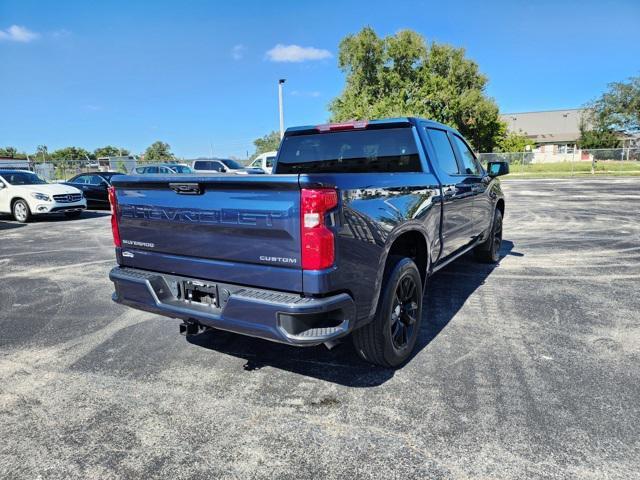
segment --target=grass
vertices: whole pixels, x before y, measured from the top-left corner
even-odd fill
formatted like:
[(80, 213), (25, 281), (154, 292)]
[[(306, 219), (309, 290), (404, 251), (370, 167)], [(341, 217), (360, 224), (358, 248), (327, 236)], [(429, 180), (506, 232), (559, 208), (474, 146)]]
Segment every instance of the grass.
[[(550, 177), (583, 176), (591, 174), (591, 162), (587, 161), (574, 162), (540, 163), (524, 165), (514, 164), (510, 165), (510, 173), (506, 178), (531, 177), (537, 178)], [(640, 162), (636, 161), (597, 161), (594, 175), (640, 176)]]

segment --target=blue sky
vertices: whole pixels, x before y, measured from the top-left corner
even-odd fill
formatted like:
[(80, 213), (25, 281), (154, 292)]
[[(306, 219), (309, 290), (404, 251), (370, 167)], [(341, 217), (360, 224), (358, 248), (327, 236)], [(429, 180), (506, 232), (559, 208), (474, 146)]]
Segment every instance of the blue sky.
[(490, 79), (488, 94), (495, 98), (503, 112), (579, 107), (603, 91), (607, 83), (640, 74), (640, 1), (440, 1), (254, 1), (224, 2), (186, 1), (58, 1), (0, 0), (0, 143), (31, 152), (41, 143), (51, 150), (72, 144), (90, 149), (111, 143), (139, 152), (158, 139), (168, 142), (178, 156), (190, 158), (208, 154), (241, 156), (253, 150), (252, 139), (278, 128), (277, 78), (285, 78), (285, 125), (322, 123), (328, 119), (327, 104), (343, 87), (344, 77), (337, 67), (337, 47), (341, 38), (370, 24), (382, 36), (407, 28), (415, 29), (428, 39), (463, 47)]

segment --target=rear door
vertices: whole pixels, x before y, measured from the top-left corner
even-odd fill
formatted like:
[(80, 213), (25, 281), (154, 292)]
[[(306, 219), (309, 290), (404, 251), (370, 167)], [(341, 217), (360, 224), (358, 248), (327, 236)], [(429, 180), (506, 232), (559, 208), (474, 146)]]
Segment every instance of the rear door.
[(442, 184), (443, 208), (443, 216), (442, 233), (443, 241), (442, 258), (447, 256), (466, 246), (472, 241), (474, 224), (473, 190), (471, 181), (463, 173), (459, 164), (448, 132), (442, 129), (427, 127), (426, 131), (436, 155), (436, 161), (438, 165), (438, 175)]
[(117, 193), (120, 236), (122, 241), (121, 264), (128, 266), (201, 278), (292, 291), (301, 290), (300, 225), (300, 194), (297, 175), (284, 175), (277, 178), (267, 176), (259, 179), (241, 176), (210, 176), (190, 177), (186, 182), (184, 176), (134, 177), (117, 177), (112, 180)]

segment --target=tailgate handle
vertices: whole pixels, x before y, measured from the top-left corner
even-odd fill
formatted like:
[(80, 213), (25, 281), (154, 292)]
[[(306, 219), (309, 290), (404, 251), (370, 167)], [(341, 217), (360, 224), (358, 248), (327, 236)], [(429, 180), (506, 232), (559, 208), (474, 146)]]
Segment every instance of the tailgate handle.
[(198, 195), (202, 193), (202, 189), (198, 183), (170, 183), (169, 186), (173, 191), (179, 194), (190, 195)]

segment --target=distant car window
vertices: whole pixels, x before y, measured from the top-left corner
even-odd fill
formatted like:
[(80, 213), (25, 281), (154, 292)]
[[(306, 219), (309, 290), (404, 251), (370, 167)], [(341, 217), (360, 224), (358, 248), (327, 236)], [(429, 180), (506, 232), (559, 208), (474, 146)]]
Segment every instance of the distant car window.
[(139, 174), (143, 174), (145, 170), (145, 168), (143, 167), (136, 167), (135, 170), (136, 173)]
[(475, 159), (474, 155), (463, 140), (458, 136), (454, 134), (452, 137), (457, 147), (459, 152), (462, 159), (464, 169), (464, 173), (470, 175), (477, 175), (481, 172), (478, 164)]
[(181, 174), (186, 174), (193, 173), (191, 168), (187, 166), (183, 165), (172, 165), (171, 168), (174, 172)]
[(319, 133), (285, 136), (280, 147), (278, 163), (278, 173), (346, 173), (369, 172), (420, 172), (422, 168), (412, 128), (385, 128), (381, 129), (362, 130), (327, 133)]
[(440, 168), (449, 174), (460, 174), (459, 169), (452, 146), (448, 138), (446, 131), (432, 128), (428, 128), (427, 131), (434, 147)]
[(266, 160), (266, 164), (267, 168), (271, 168), (273, 165), (275, 158), (276, 157), (267, 157)]
[(72, 183), (85, 184), (89, 184), (89, 176), (87, 175), (81, 175), (76, 177), (70, 182)]
[(262, 160), (258, 159), (253, 162), (252, 163), (250, 166), (256, 168), (260, 168), (261, 166), (261, 161)]
[(146, 167), (145, 172), (147, 174), (157, 174), (159, 169), (158, 168), (157, 166), (149, 166), (151, 167)]
[(211, 162), (205, 161), (197, 161), (195, 162), (194, 163), (193, 168), (197, 170), (208, 170), (212, 169), (210, 167)]
[(233, 160), (229, 159), (224, 159), (219, 161), (225, 165), (225, 166), (231, 169), (241, 169), (244, 167), (237, 162)]
[(104, 182), (102, 178), (100, 176), (96, 175), (90, 175), (89, 178), (89, 184), (94, 185), (100, 185)]
[(171, 168), (162, 166), (158, 168), (159, 173), (167, 174), (171, 174), (175, 173)]

